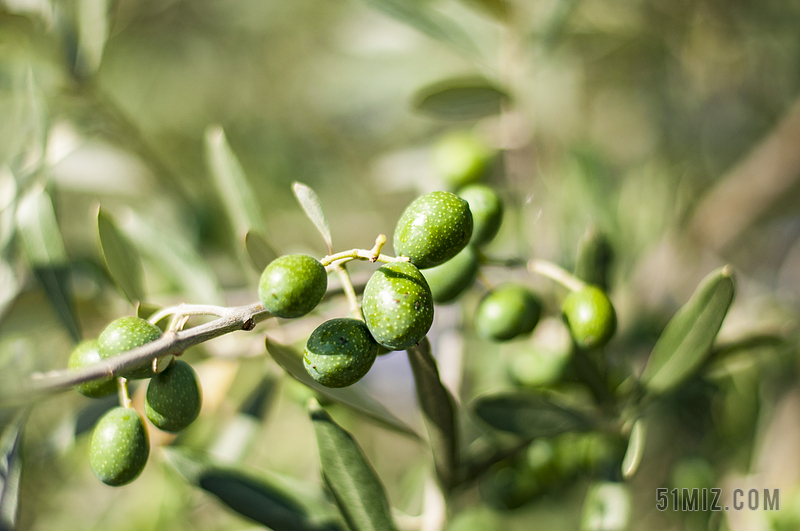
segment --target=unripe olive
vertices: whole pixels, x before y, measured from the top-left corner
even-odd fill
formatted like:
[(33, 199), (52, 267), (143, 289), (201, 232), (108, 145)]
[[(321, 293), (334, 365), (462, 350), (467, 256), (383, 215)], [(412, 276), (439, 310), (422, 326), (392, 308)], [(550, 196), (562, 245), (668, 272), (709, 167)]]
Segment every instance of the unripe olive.
[(436, 145), (434, 151), (434, 163), (438, 172), (449, 185), (456, 187), (479, 181), (486, 172), (488, 165), (494, 153), (483, 142), (470, 133), (461, 131), (457, 131), (444, 136)]
[(310, 256), (302, 254), (294, 254), (282, 256), (272, 261), (264, 270), (260, 279), (259, 290), (259, 298), (266, 309), (275, 316), (286, 318), (296, 318), (305, 315), (313, 310), (322, 299), (327, 289), (327, 274), (324, 267), (319, 261)]
[[(128, 316), (117, 319), (111, 322), (98, 337), (99, 353), (103, 359), (107, 359), (127, 351), (144, 345), (161, 337), (162, 333), (160, 328), (139, 317)], [(152, 366), (152, 361), (146, 360), (133, 367), (122, 372), (118, 375), (129, 379), (139, 379), (148, 378), (153, 375)]]
[(94, 429), (91, 440), (89, 457), (91, 466), (96, 476), (105, 483), (112, 486), (120, 486), (131, 482), (143, 471), (149, 455), (149, 440), (143, 420), (137, 411), (131, 408), (117, 407), (108, 411), (98, 422)]
[(421, 271), (431, 290), (434, 302), (439, 303), (446, 303), (454, 300), (474, 283), (479, 267), (477, 252), (472, 245), (468, 245), (457, 255), (441, 265)]
[(487, 294), (480, 302), (476, 312), (475, 325), (477, 333), (481, 338), (497, 341), (504, 341), (531, 332), (538, 322), (542, 308), (539, 298), (525, 287), (515, 284), (506, 284), (498, 287)]
[[(98, 341), (93, 339), (84, 341), (74, 348), (68, 360), (68, 369), (81, 369), (96, 364), (102, 360), (99, 351)], [(76, 385), (75, 389), (85, 396), (93, 398), (99, 398), (114, 393), (117, 389), (116, 383), (114, 377), (105, 377)]]
[(473, 217), (473, 231), (470, 243), (478, 247), (485, 245), (492, 241), (499, 231), (503, 216), (503, 205), (496, 192), (486, 185), (475, 184), (462, 188), (457, 194), (467, 201)]
[(366, 324), (374, 339), (381, 345), (391, 350), (404, 350), (415, 345), (425, 337), (433, 322), (433, 302), (430, 288), (420, 271), (410, 262), (395, 262), (384, 265), (373, 274), (365, 288), (362, 303), (362, 309)]
[(165, 370), (152, 378), (148, 385), (145, 400), (145, 411), (148, 418), (159, 429), (170, 432), (178, 432), (190, 425), (200, 413), (202, 398), (198, 377), (192, 366), (181, 360), (177, 360)]
[(469, 242), (473, 228), (473, 221), (468, 202), (449, 192), (436, 191), (426, 194), (414, 200), (402, 214), (395, 229), (393, 242), (395, 251), (400, 255), (409, 257), (412, 263), (419, 268), (429, 268), (445, 262), (460, 252)]
[(359, 320), (350, 318), (336, 318), (323, 323), (313, 331), (307, 342), (304, 354), (304, 364), (307, 371), (316, 381), (325, 386), (335, 388), (349, 386), (361, 379), (369, 370), (377, 357), (378, 345), (371, 335), (365, 323)]
[(616, 315), (613, 305), (604, 291), (594, 285), (587, 285), (582, 289), (572, 292), (564, 300), (562, 306), (562, 314), (569, 328), (573, 339), (578, 346), (585, 349), (595, 349), (604, 346), (613, 335), (616, 329)]

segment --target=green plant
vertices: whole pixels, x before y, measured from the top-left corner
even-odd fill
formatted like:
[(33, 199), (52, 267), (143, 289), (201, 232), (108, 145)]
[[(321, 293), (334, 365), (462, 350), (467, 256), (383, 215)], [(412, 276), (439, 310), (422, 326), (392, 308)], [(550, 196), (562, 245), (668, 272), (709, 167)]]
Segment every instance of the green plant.
[(541, 301), (529, 290), (523, 286), (515, 284), (505, 284), (492, 290), (484, 296), (479, 305), (475, 315), (475, 327), (478, 335), (486, 339), (497, 341), (509, 340), (521, 335), (528, 334), (532, 331), (538, 322), (542, 311)]
[(312, 311), (319, 303), (324, 295), (327, 287), (327, 274), (325, 269), (319, 261), (308, 255), (296, 254), (279, 257), (271, 262), (263, 271), (259, 285), (259, 297), (264, 307), (277, 317), (290, 318), (300, 317)]
[(562, 304), (562, 313), (576, 344), (585, 349), (594, 349), (603, 347), (610, 339), (616, 330), (616, 313), (610, 300), (603, 290), (595, 286), (587, 285), (581, 289), (570, 293), (564, 300)]
[(147, 417), (155, 426), (162, 430), (170, 432), (178, 432), (190, 425), (200, 413), (202, 399), (200, 386), (197, 374), (189, 364), (181, 360), (175, 360), (165, 370), (151, 378), (145, 396), (145, 409)]
[(143, 470), (148, 460), (150, 449), (147, 431), (142, 418), (134, 409), (127, 407), (116, 407), (107, 412), (98, 422), (93, 431), (89, 454), (92, 469), (99, 479), (110, 486), (121, 486), (129, 483), (138, 477)]
[[(124, 352), (134, 349), (157, 339), (162, 335), (161, 329), (140, 317), (122, 317), (110, 323), (101, 333), (97, 339), (100, 357), (106, 359), (117, 356)], [(137, 365), (120, 372), (118, 376), (130, 379), (141, 379), (148, 378), (153, 375), (151, 360), (145, 360)]]
[(346, 387), (361, 379), (371, 368), (377, 356), (378, 345), (363, 321), (350, 318), (339, 318), (324, 322), (313, 331), (306, 344), (303, 360), (305, 368), (314, 380), (327, 387)]

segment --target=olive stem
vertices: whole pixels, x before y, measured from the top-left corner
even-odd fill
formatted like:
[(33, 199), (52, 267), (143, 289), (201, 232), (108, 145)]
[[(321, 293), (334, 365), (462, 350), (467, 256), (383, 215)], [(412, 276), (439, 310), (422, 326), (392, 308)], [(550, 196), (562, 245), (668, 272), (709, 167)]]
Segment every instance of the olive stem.
[(163, 319), (171, 315), (177, 318), (181, 316), (202, 315), (213, 315), (219, 317), (224, 317), (231, 309), (225, 307), (210, 305), (203, 305), (181, 304), (176, 306), (165, 308), (152, 315), (148, 320), (152, 324), (156, 324)]
[(128, 388), (127, 379), (120, 377), (117, 380), (117, 382), (120, 406), (127, 408), (131, 408), (131, 401)]
[(337, 265), (336, 272), (339, 276), (342, 283), (342, 288), (346, 295), (350, 305), (350, 311), (354, 318), (363, 321), (363, 318), (360, 305), (357, 298), (353, 284), (345, 264), (342, 264)]
[(376, 241), (376, 245), (371, 250), (361, 249), (353, 249), (329, 255), (319, 260), (326, 269), (337, 265), (336, 262), (343, 263), (351, 260), (358, 259), (373, 262), (377, 262), (388, 263), (409, 261), (409, 257), (394, 257), (382, 254), (380, 252), (384, 242), (379, 245), (380, 235)]
[(554, 263), (545, 260), (533, 259), (527, 262), (527, 270), (533, 273), (536, 273), (549, 278), (557, 282), (572, 291), (580, 291), (586, 287), (586, 283), (581, 280)]

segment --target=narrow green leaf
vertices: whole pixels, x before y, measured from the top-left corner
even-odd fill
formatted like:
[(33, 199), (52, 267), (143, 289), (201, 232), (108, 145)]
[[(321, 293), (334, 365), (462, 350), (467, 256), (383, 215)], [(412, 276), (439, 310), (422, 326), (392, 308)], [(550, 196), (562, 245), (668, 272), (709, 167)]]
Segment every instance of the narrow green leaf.
[(352, 435), (335, 423), (328, 413), (312, 400), (310, 414), (317, 439), (323, 476), (342, 514), (352, 531), (396, 531), (391, 514), (391, 509), (385, 493), (383, 485)]
[(154, 314), (159, 311), (162, 307), (158, 305), (140, 302), (136, 306), (136, 316), (145, 319), (147, 319)]
[(436, 362), (431, 353), (430, 342), (425, 337), (421, 343), (407, 351), (410, 364), (413, 372), (417, 397), (427, 429), (438, 477), (443, 487), (448, 490), (454, 486), (459, 465), (458, 452), (458, 435), (455, 414), (455, 403), (453, 397), (441, 382)]
[(0, 439), (0, 530), (15, 530), (19, 499), (19, 490), (22, 467), (22, 437), (24, 424), (27, 417), (26, 412), (20, 412), (5, 428)]
[(252, 230), (248, 230), (245, 235), (244, 241), (247, 252), (252, 264), (258, 272), (262, 272), (268, 264), (278, 257), (278, 254), (259, 232)]
[(604, 290), (608, 290), (610, 269), (613, 258), (613, 250), (607, 237), (601, 232), (591, 227), (579, 241), (574, 275), (587, 283), (599, 286)]
[(263, 226), (263, 220), (260, 209), (256, 200), (256, 195), (250, 183), (247, 179), (240, 163), (228, 144), (224, 131), (220, 126), (212, 126), (206, 129), (205, 138), (205, 148), (206, 162), (218, 192), (222, 199), (228, 215), (239, 239), (250, 229), (261, 230)]
[(126, 237), (120, 232), (111, 216), (98, 206), (97, 215), (97, 224), (101, 250), (110, 275), (129, 302), (134, 305), (144, 299), (143, 270), (138, 252)]
[(293, 182), (293, 189), (295, 196), (308, 217), (314, 224), (322, 236), (326, 243), (329, 253), (332, 253), (332, 240), (329, 225), (325, 215), (320, 201), (316, 193), (311, 188), (304, 184), (297, 182)]
[(163, 448), (168, 461), (188, 482), (209, 492), (233, 510), (276, 531), (330, 531), (341, 530), (335, 508), (325, 500), (322, 490), (310, 485), (303, 484), (296, 480), (265, 472), (254, 473), (250, 467), (246, 469), (217, 463), (210, 456), (198, 451), (185, 448)]
[(204, 304), (224, 304), (224, 299), (221, 289), (214, 273), (202, 257), (187, 240), (162, 227), (157, 228), (136, 214), (132, 214), (120, 227), (124, 233), (142, 253), (158, 264), (161, 272), (166, 275), (189, 297)]
[(628, 527), (631, 511), (631, 497), (629, 491), (625, 483), (603, 482), (594, 484), (588, 490), (584, 503), (581, 525), (581, 531), (622, 531)]
[(489, 14), (500, 21), (504, 21), (508, 19), (510, 12), (510, 6), (506, 0), (462, 0), (465, 4), (469, 5)]
[[(479, 50), (468, 34), (452, 20), (431, 8), (429, 3), (417, 1), (399, 0), (365, 0), (369, 5), (391, 17), (412, 27), (438, 41), (451, 46), (460, 51), (470, 55), (477, 55)], [(491, 3), (493, 0), (484, 0)]]
[(554, 403), (544, 396), (528, 392), (513, 392), (483, 396), (477, 399), (473, 404), (473, 409), (476, 415), (489, 425), (497, 429), (514, 433), (526, 437), (543, 437), (552, 436), (567, 432), (584, 431), (592, 427), (592, 422), (581, 413)]
[(640, 418), (635, 421), (630, 434), (628, 446), (621, 467), (622, 474), (624, 479), (630, 479), (637, 471), (642, 459), (644, 453), (646, 441), (646, 425), (645, 420)]
[(307, 372), (304, 367), (301, 354), (292, 348), (278, 343), (267, 337), (266, 342), (266, 348), (271, 357), (290, 375), (308, 387), (333, 400), (339, 402), (393, 430), (418, 438), (418, 434), (379, 403), (361, 390), (358, 385), (341, 388), (328, 388), (316, 382)]
[(25, 252), (34, 272), (44, 286), (46, 293), (62, 322), (74, 340), (79, 342), (81, 333), (72, 293), (66, 249), (60, 232), (51, 198), (42, 186), (35, 186), (24, 196), (17, 207), (16, 218), (18, 232)]
[(444, 80), (425, 87), (419, 90), (413, 98), (413, 106), (419, 111), (436, 118), (451, 120), (472, 120), (500, 113), (505, 102), (509, 99), (506, 93), (482, 77), (463, 77)]
[(95, 73), (99, 67), (109, 34), (110, 29), (109, 12), (110, 4), (109, 0), (78, 0), (77, 7), (78, 45), (75, 69), (80, 75), (89, 76)]
[(651, 393), (662, 393), (674, 387), (694, 373), (707, 357), (733, 299), (734, 287), (731, 268), (727, 266), (714, 271), (704, 278), (689, 301), (679, 309), (667, 325), (655, 345), (640, 380)]

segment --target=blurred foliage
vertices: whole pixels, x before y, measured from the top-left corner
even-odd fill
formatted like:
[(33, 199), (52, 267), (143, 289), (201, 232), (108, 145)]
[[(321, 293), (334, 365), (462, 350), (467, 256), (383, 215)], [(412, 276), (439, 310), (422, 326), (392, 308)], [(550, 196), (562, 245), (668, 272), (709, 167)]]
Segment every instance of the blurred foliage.
[[(737, 295), (713, 347), (695, 371), (645, 407), (647, 436), (627, 485), (620, 469), (629, 442), (601, 431), (566, 433), (547, 424), (543, 438), (522, 414), (505, 419), (517, 435), (490, 430), (478, 415), (460, 417), (461, 456), (466, 465), (494, 457), (449, 495), (449, 529), (796, 529), (800, 518), (800, 396), (797, 371), (800, 300), (800, 68), (800, 1), (395, 0), (318, 2), (259, 0), (0, 0), (0, 389), (37, 371), (63, 368), (77, 339), (94, 337), (115, 317), (133, 314), (135, 301), (158, 307), (181, 302), (243, 304), (256, 300), (257, 269), (278, 253), (303, 252), (322, 257), (326, 245), (294, 199), (291, 182), (305, 182), (319, 194), (335, 250), (371, 247), (377, 233), (392, 234), (395, 221), (414, 195), (448, 186), (436, 166), (435, 147), (447, 133), (469, 134), (501, 153), (484, 179), (506, 200), (506, 221), (487, 255), (547, 258), (609, 288), (618, 313), (619, 333), (603, 352), (573, 353), (559, 319), (550, 319), (530, 337), (500, 346), (479, 340), (470, 327), (481, 290), (467, 294), (457, 306), (439, 308), (430, 338), (443, 382), (461, 405), (531, 402), (584, 427), (583, 413), (596, 405), (607, 410), (639, 392), (637, 380), (660, 333), (707, 273), (728, 262), (737, 273)], [(327, 508), (314, 429), (302, 405), (315, 396), (344, 428), (352, 434), (385, 488), (392, 507), (411, 520), (422, 511), (431, 451), (412, 434), (425, 431), (404, 354), (381, 356), (370, 374), (343, 398), (329, 397), (294, 381), (266, 354), (263, 333), (229, 335), (186, 352), (202, 379), (206, 404), (197, 423), (176, 437), (150, 429), (154, 452), (142, 477), (118, 491), (104, 486), (89, 472), (87, 430), (113, 401), (93, 402), (73, 392), (35, 404), (21, 435), (15, 410), (0, 410), (6, 448), (0, 475), (0, 529), (15, 521), (21, 530), (119, 529), (244, 530), (255, 525), (190, 483), (201, 483), (195, 450), (214, 455), (214, 471), (253, 470), (245, 490), (255, 501), (309, 489)], [(656, 487), (781, 488), (781, 512), (697, 514), (655, 510)], [(288, 366), (284, 345), (302, 344), (321, 318), (266, 324), (276, 362)], [(548, 281), (493, 266), (482, 273), (488, 283), (514, 277), (540, 292), (552, 316), (565, 292)], [(328, 318), (348, 312), (343, 297), (330, 297), (317, 311)], [(356, 403), (379, 423), (330, 400)], [(266, 381), (272, 384), (255, 410), (251, 402)], [(587, 380), (586, 366), (596, 367), (601, 389)], [(369, 264), (352, 264), (354, 278), (371, 271)], [(306, 518), (292, 501), (287, 518)], [(25, 455), (21, 481), (15, 484), (19, 455)], [(9, 498), (20, 500), (18, 512), (7, 512)], [(603, 262), (592, 277), (586, 260)], [(592, 249), (587, 229), (603, 241)], [(132, 391), (140, 408), (144, 388)], [(120, 267), (130, 276), (119, 285)]]

